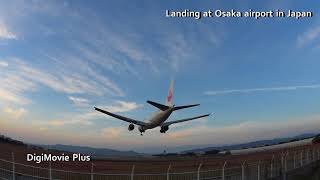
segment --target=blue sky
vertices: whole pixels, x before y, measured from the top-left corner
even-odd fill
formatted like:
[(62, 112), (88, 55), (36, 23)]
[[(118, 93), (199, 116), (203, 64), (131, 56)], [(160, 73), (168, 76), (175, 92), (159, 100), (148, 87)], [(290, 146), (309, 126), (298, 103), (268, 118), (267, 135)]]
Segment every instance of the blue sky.
[[(141, 1), (137, 2), (125, 1), (0, 1), (0, 133), (32, 143), (81, 145), (150, 152), (160, 152), (165, 148), (170, 151), (179, 146), (189, 145), (226, 144), (284, 136), (289, 136), (307, 132), (316, 132), (320, 129), (319, 116), (320, 99), (319, 59), (320, 22), (317, 13), (320, 7), (316, 4), (284, 1), (269, 1), (261, 4), (253, 1), (245, 1), (230, 3), (218, 1), (187, 1), (183, 3), (176, 1)], [(148, 131), (142, 138), (137, 131), (127, 132), (128, 124), (94, 112), (93, 106), (97, 106), (125, 115), (142, 120), (156, 110), (144, 102), (148, 100), (164, 102), (168, 90), (169, 82), (172, 77), (175, 81), (174, 104), (201, 103), (199, 107), (174, 113), (171, 120), (207, 113), (214, 112), (214, 117), (172, 126), (167, 134), (161, 134), (158, 129)], [(221, 9), (226, 10), (234, 9), (244, 11), (251, 9), (265, 11), (280, 9), (286, 12), (290, 9), (298, 11), (313, 11), (315, 17), (298, 19), (290, 18), (272, 18), (256, 20), (252, 18), (205, 18), (198, 20), (191, 18), (165, 18), (165, 10), (182, 10), (187, 9), (200, 11)]]

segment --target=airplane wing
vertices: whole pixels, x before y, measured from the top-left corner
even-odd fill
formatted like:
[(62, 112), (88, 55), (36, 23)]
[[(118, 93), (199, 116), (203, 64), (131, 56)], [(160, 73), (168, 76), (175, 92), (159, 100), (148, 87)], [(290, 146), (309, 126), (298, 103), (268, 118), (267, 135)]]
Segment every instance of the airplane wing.
[(212, 114), (205, 114), (207, 115), (203, 115), (195, 117), (183, 119), (174, 121), (166, 122), (161, 125), (162, 126), (168, 126), (172, 124), (179, 123), (192, 120), (198, 119), (204, 117), (210, 116)]
[(145, 126), (143, 125), (147, 125), (147, 123), (133, 119), (119, 115), (103, 110), (96, 107), (95, 108), (94, 106), (95, 110), (108, 115), (121, 120), (131, 123), (138, 125)]

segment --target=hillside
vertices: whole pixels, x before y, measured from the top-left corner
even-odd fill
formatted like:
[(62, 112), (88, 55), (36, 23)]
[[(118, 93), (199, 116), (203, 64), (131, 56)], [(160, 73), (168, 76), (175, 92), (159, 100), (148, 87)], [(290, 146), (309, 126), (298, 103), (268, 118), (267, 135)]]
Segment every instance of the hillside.
[(304, 134), (298, 135), (293, 137), (279, 138), (268, 140), (263, 140), (246, 143), (232, 145), (220, 146), (215, 146), (203, 148), (199, 148), (185, 151), (183, 151), (183, 153), (194, 152), (198, 152), (203, 151), (203, 152), (207, 151), (216, 150), (237, 150), (246, 148), (250, 148), (262, 146), (279, 144), (281, 143), (293, 141), (300, 140), (312, 137), (313, 137), (317, 134), (309, 133)]
[(47, 149), (53, 149), (62, 151), (75, 152), (89, 155), (92, 157), (98, 158), (119, 157), (136, 157), (145, 156), (145, 154), (139, 153), (132, 151), (120, 151), (111, 149), (103, 148), (96, 148), (81, 146), (65, 145), (59, 144), (55, 144), (57, 145), (37, 145)]

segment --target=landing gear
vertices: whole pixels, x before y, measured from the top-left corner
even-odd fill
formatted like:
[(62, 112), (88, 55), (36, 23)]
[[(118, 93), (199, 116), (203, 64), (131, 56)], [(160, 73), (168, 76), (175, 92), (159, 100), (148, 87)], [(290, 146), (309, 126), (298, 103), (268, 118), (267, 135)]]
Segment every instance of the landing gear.
[(170, 128), (167, 126), (162, 126), (160, 130), (160, 133), (166, 133), (166, 131)]
[(143, 136), (143, 134), (145, 131), (144, 127), (143, 126), (139, 126), (139, 128), (138, 128), (141, 134), (139, 135)]

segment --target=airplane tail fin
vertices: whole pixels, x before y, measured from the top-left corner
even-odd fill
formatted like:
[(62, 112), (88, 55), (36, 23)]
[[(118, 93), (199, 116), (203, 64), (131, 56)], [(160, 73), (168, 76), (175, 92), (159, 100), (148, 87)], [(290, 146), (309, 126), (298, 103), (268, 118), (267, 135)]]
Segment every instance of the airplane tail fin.
[(166, 105), (169, 106), (173, 106), (173, 83), (174, 83), (172, 79), (170, 85), (170, 86), (168, 94), (166, 101)]

